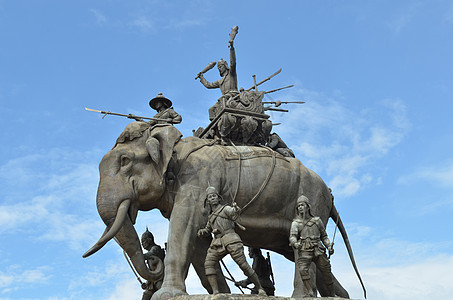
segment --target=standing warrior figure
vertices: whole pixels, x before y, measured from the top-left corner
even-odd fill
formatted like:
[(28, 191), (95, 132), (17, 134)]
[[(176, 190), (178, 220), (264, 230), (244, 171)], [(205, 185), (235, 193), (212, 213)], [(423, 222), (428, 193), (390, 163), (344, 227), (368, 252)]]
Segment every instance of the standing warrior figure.
[[(156, 256), (162, 263), (165, 257), (165, 253), (164, 249), (155, 243), (153, 234), (146, 227), (146, 231), (142, 235), (141, 239), (141, 243), (144, 249), (148, 251), (144, 255), (145, 259), (147, 262), (148, 268), (152, 269), (154, 268), (152, 263)], [(150, 300), (152, 296), (157, 290), (161, 288), (163, 281), (163, 277), (158, 280), (154, 282), (148, 281), (142, 284), (143, 293), (142, 300)]]
[(238, 31), (238, 27), (234, 26), (230, 34), (229, 46), (230, 50), (230, 65), (228, 68), (228, 63), (224, 60), (222, 58), (218, 61), (217, 65), (221, 78), (213, 83), (209, 82), (203, 77), (203, 73), (201, 71), (196, 78), (200, 78), (200, 82), (208, 89), (220, 88), (222, 95), (218, 100), (216, 104), (209, 109), (209, 119), (212, 120), (214, 119), (216, 115), (218, 110), (221, 109), (221, 103), (223, 100), (227, 100), (239, 94), (237, 83), (236, 63), (236, 59), (235, 50), (233, 44), (234, 38)]
[[(259, 279), (260, 283), (268, 296), (273, 296), (275, 291), (274, 285), (270, 278), (271, 274), (271, 270), (270, 266), (268, 262), (262, 254), (261, 249), (249, 247), (249, 257), (253, 259), (252, 268), (256, 273)], [(241, 287), (246, 288), (248, 284), (253, 283), (249, 279), (245, 279), (235, 283), (235, 285)], [(251, 291), (251, 294), (258, 294), (258, 290), (255, 286)]]
[(330, 294), (325, 296), (335, 296), (333, 288), (333, 279), (331, 271), (331, 265), (329, 260), (326, 255), (325, 251), (327, 246), (330, 256), (334, 252), (321, 219), (312, 215), (309, 199), (302, 194), (297, 200), (296, 215), (291, 225), (289, 242), (291, 246), (297, 251), (297, 267), (299, 271), (305, 287), (309, 296), (314, 296), (310, 281), (309, 268), (313, 261), (321, 272)]
[[(181, 123), (182, 117), (177, 113), (173, 110), (171, 101), (165, 97), (164, 97), (162, 93), (158, 93), (158, 95), (154, 98), (149, 101), (149, 106), (158, 112), (152, 117), (155, 119), (160, 119), (158, 120), (151, 120), (147, 122), (152, 126), (158, 124), (177, 124)], [(145, 121), (138, 117), (129, 114), (129, 118), (133, 118), (137, 121)]]
[(243, 244), (238, 234), (234, 231), (235, 221), (239, 216), (240, 210), (234, 201), (232, 206), (220, 204), (221, 197), (218, 193), (215, 187), (208, 187), (206, 191), (207, 196), (205, 200), (209, 203), (211, 211), (206, 227), (198, 231), (198, 237), (206, 237), (213, 233), (214, 237), (207, 252), (205, 263), (205, 270), (208, 281), (213, 291), (213, 294), (218, 294), (219, 290), (217, 280), (215, 265), (224, 257), (229, 253), (232, 258), (239, 266), (244, 273), (256, 287), (259, 295), (265, 296), (266, 292), (262, 288), (257, 275), (247, 262), (244, 253)]

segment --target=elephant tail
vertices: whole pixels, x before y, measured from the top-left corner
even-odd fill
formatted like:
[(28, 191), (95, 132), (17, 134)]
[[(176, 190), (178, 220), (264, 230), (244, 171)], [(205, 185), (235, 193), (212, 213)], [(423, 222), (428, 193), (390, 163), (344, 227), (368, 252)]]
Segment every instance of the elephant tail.
[(335, 222), (341, 234), (348, 252), (351, 262), (363, 289), (364, 297), (366, 300), (366, 290), (356, 264), (353, 253), (346, 230), (344, 226), (336, 208), (334, 204), (333, 203), (332, 208), (330, 214), (330, 218)]

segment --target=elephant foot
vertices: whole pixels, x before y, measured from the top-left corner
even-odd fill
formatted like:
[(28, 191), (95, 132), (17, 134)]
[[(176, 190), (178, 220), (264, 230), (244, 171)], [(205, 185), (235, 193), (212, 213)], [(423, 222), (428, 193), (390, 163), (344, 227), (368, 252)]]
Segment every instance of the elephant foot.
[(187, 295), (187, 293), (181, 290), (174, 288), (163, 287), (154, 293), (151, 299), (152, 300), (167, 300), (177, 296), (183, 295)]

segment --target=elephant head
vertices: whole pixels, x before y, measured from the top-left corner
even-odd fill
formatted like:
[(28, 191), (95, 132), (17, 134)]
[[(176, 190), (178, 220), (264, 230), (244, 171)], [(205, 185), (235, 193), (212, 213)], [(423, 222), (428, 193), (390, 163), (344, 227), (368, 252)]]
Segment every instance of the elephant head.
[(152, 128), (146, 122), (133, 122), (127, 126), (116, 142), (115, 146), (103, 158), (99, 166), (100, 180), (97, 195), (97, 208), (100, 215), (107, 227), (104, 233), (96, 244), (82, 256), (87, 257), (101, 249), (108, 241), (114, 238), (129, 256), (137, 272), (145, 279), (153, 281), (161, 277), (163, 270), (162, 266), (151, 272), (146, 266), (138, 235), (133, 226), (136, 220), (138, 210), (149, 210), (155, 208), (160, 209), (163, 214), (171, 214), (171, 202), (163, 200), (166, 187), (164, 177), (173, 152), (173, 148), (182, 136), (180, 132), (172, 126), (156, 126)]

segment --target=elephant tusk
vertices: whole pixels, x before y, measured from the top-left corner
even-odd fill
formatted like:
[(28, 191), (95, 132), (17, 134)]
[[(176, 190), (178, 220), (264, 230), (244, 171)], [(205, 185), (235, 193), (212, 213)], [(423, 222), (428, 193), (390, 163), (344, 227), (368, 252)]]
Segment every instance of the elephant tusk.
[(93, 247), (90, 248), (83, 256), (83, 259), (93, 254), (99, 250), (110, 240), (117, 234), (123, 225), (123, 223), (128, 213), (131, 201), (132, 200), (128, 199), (122, 202), (118, 208), (117, 214), (113, 224), (107, 233), (104, 234)]

